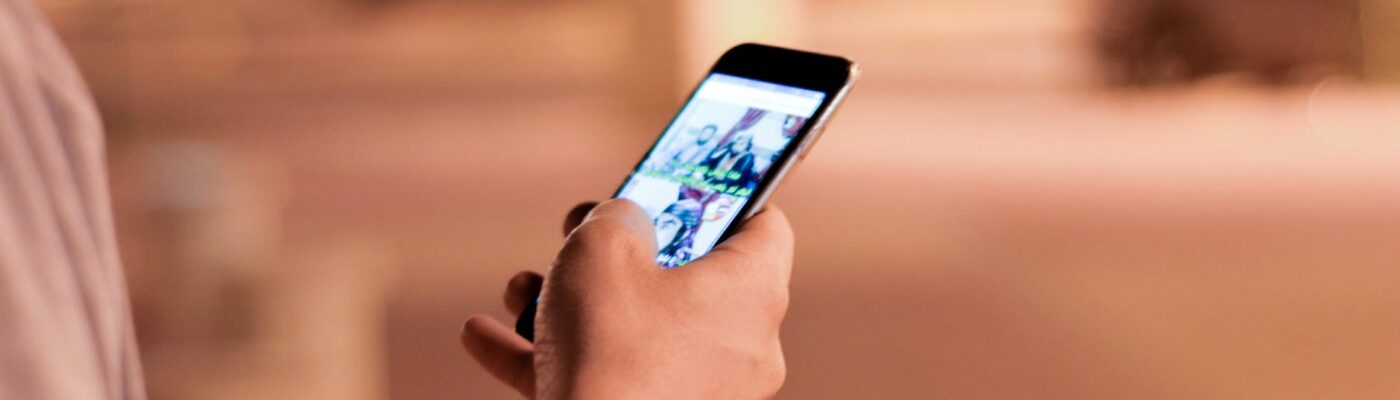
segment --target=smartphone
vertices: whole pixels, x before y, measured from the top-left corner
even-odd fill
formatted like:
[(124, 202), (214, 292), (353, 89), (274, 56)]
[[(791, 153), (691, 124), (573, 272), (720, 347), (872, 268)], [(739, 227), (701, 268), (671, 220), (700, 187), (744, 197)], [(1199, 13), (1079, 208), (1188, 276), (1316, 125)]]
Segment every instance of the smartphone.
[[(655, 143), (632, 170), (613, 197), (633, 200), (652, 217), (658, 250), (656, 261), (659, 268), (677, 268), (701, 257), (738, 230), (743, 221), (760, 211), (789, 171), (806, 156), (823, 131), (824, 126), (850, 90), (859, 72), (857, 64), (845, 58), (757, 44), (741, 44), (723, 53)], [(516, 330), (529, 340), (533, 337), (534, 304), (530, 305), (517, 322)]]

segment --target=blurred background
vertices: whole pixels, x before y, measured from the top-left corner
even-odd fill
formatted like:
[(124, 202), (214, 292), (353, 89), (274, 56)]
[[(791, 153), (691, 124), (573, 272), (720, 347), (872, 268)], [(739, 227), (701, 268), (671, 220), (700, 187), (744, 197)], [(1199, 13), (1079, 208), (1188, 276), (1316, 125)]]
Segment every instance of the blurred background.
[(843, 55), (863, 63), (864, 77), (820, 145), (777, 196), (799, 234), (792, 304), (783, 335), (790, 373), (781, 398), (1372, 399), (1400, 397), (1400, 74), (1400, 3), (1392, 0), (1002, 0), (998, 1), (848, 0), (38, 0), (60, 31), (95, 93), (107, 125), (115, 206), (150, 390), (154, 399), (445, 399), (514, 397), (473, 365), (456, 341), (461, 320), (477, 311), (510, 320), (499, 300), (506, 280), (520, 269), (544, 270), (560, 242), (563, 213), (574, 203), (609, 196), (711, 63), (727, 46), (751, 40)]

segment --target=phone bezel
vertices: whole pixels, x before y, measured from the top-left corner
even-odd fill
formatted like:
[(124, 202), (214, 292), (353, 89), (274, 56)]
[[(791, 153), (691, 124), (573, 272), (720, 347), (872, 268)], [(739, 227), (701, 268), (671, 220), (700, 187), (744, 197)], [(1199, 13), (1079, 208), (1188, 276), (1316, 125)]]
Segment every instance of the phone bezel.
[[(857, 64), (841, 57), (751, 43), (746, 43), (734, 47), (724, 53), (700, 81), (708, 78), (711, 74), (718, 73), (783, 85), (819, 91), (825, 94), (822, 102), (812, 117), (807, 119), (766, 176), (761, 178), (749, 200), (737, 211), (739, 216), (721, 234), (716, 242), (716, 246), (735, 233), (745, 221), (761, 210), (787, 173), (806, 153), (818, 137), (825, 124), (851, 87), (858, 72)], [(617, 198), (660, 143), (660, 135), (628, 174), (612, 197)], [(676, 123), (681, 111), (694, 100), (697, 84), (665, 129), (661, 136)]]

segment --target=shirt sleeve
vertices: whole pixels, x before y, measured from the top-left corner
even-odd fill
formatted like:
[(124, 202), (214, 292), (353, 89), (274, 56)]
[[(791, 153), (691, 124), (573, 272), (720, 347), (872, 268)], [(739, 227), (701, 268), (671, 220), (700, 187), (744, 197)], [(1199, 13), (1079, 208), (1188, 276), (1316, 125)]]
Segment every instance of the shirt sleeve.
[(26, 0), (0, 0), (0, 399), (144, 399), (144, 392), (124, 279), (117, 254), (106, 179), (102, 128), (93, 102), (71, 59), (41, 14)]

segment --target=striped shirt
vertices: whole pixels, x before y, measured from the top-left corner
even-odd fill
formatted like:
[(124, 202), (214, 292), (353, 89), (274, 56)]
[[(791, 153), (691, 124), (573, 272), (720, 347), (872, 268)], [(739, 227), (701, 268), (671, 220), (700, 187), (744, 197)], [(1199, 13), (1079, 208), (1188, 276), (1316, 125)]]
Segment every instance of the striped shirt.
[(0, 0), (0, 399), (143, 399), (144, 393), (125, 283), (117, 253), (106, 178), (102, 128), (95, 106), (75, 66), (43, 16), (26, 0)]

